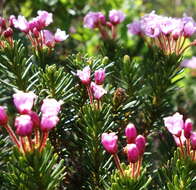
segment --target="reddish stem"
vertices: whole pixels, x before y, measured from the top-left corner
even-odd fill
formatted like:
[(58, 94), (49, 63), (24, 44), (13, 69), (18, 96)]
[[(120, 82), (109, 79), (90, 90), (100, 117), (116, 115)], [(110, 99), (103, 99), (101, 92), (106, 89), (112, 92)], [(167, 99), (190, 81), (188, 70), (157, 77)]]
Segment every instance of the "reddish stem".
[(136, 177), (139, 177), (140, 175), (140, 170), (142, 158), (141, 157), (138, 161), (136, 175)]
[(184, 153), (183, 145), (180, 137), (179, 136), (180, 147), (183, 158), (185, 154)]
[(27, 152), (26, 145), (26, 144), (24, 139), (25, 138), (20, 136), (19, 138), (22, 146), (23, 152), (26, 153)]
[(40, 148), (39, 147), (39, 152), (43, 152), (42, 151), (46, 145), (47, 141), (47, 140), (49, 133), (48, 131), (44, 132), (43, 131), (43, 136)]
[(6, 124), (5, 126), (4, 124), (4, 127), (7, 131), (9, 134), (9, 135), (14, 143), (16, 144), (19, 150), (20, 150), (21, 145), (20, 144), (20, 143), (15, 134), (10, 126)]
[(29, 143), (30, 151), (32, 151), (34, 149), (32, 141), (31, 136), (28, 136), (27, 138)]
[(190, 155), (190, 139), (186, 139), (187, 150), (187, 154)]
[(122, 167), (121, 169), (120, 161), (117, 154), (113, 154), (115, 163), (117, 168), (120, 172), (123, 177), (124, 175), (124, 173)]
[(88, 85), (86, 86), (88, 94), (90, 100), (90, 104), (93, 104), (93, 98), (91, 90), (89, 86)]
[(40, 144), (39, 131), (38, 127), (35, 127), (35, 147), (39, 147)]

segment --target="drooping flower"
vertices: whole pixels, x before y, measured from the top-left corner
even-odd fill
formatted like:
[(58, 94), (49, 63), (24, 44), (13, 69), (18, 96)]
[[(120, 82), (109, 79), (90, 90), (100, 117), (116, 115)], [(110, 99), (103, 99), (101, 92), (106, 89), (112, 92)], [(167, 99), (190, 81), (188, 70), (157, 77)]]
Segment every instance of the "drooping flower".
[(47, 116), (57, 116), (60, 110), (62, 102), (59, 102), (55, 99), (51, 98), (47, 98), (43, 100), (43, 105), (42, 103), (41, 109), (42, 115)]
[(184, 37), (188, 37), (192, 36), (195, 32), (196, 30), (195, 23), (191, 22), (189, 22), (185, 24), (184, 26), (183, 33), (184, 31), (183, 35), (184, 33)]
[(13, 23), (14, 27), (22, 31), (23, 32), (28, 33), (29, 31), (29, 24), (25, 17), (20, 15), (19, 15), (17, 19), (13, 19)]
[(133, 22), (127, 25), (128, 29), (128, 32), (134, 35), (140, 35), (142, 32), (141, 25), (140, 21), (133, 21)]
[[(173, 135), (173, 137), (177, 146), (181, 146), (181, 144), (182, 143), (183, 146), (186, 140), (185, 136), (184, 135), (184, 130), (182, 130), (181, 134), (178, 138), (176, 135)], [(181, 143), (179, 142), (181, 141)]]
[(117, 152), (118, 147), (117, 142), (118, 138), (116, 134), (114, 133), (103, 133), (101, 137), (101, 140), (102, 144), (106, 150), (107, 151), (112, 154), (118, 153)]
[(32, 108), (34, 103), (34, 98), (35, 100), (36, 96), (33, 92), (27, 92), (27, 93), (20, 91), (19, 91), (13, 95), (14, 102), (15, 106), (20, 113), (22, 114), (30, 112)]
[(89, 66), (86, 66), (86, 68), (85, 66), (83, 70), (77, 70), (77, 75), (80, 79), (81, 81), (84, 85), (88, 85), (90, 83), (91, 79), (90, 77), (91, 71)]
[(54, 33), (54, 38), (56, 42), (60, 42), (66, 40), (67, 39), (69, 35), (66, 35), (66, 32), (61, 30), (58, 28), (57, 29), (57, 30), (55, 34)]
[(103, 68), (96, 70), (94, 74), (95, 82), (97, 85), (102, 85), (105, 79), (105, 69), (101, 69)]
[(186, 138), (190, 138), (192, 130), (192, 121), (190, 119), (186, 119), (184, 126), (184, 135)]
[(184, 59), (181, 64), (181, 67), (185, 67), (193, 69), (196, 69), (196, 57), (194, 56), (190, 59)]
[(50, 47), (54, 47), (55, 45), (55, 38), (53, 33), (48, 30), (42, 30), (43, 43), (47, 46)]
[(99, 26), (99, 24), (104, 24), (106, 23), (105, 18), (105, 16), (100, 12), (89, 12), (84, 18), (84, 27), (86, 27), (91, 29), (95, 28)]
[(137, 135), (137, 131), (134, 124), (130, 123), (126, 126), (125, 131), (125, 133), (127, 140), (128, 143), (134, 143), (135, 139)]
[(141, 156), (142, 156), (145, 151), (146, 141), (145, 137), (141, 135), (138, 135), (135, 140), (135, 143), (138, 149), (140, 157)]
[(4, 108), (5, 107), (0, 106), (0, 125), (6, 125), (8, 121), (8, 117)]
[(93, 93), (94, 98), (98, 100), (102, 98), (103, 95), (107, 93), (107, 91), (101, 86), (97, 85), (93, 82), (92, 81), (90, 86)]
[(196, 150), (196, 132), (192, 132), (192, 133), (190, 137), (191, 146), (193, 150)]
[(122, 11), (118, 10), (111, 10), (109, 13), (109, 18), (111, 23), (115, 25), (120, 23), (123, 22), (124, 18), (125, 20), (125, 15)]
[(171, 116), (163, 118), (164, 119), (164, 123), (168, 130), (171, 134), (176, 136), (179, 137), (181, 136), (182, 130), (184, 126), (183, 116), (181, 114), (177, 113), (176, 113), (172, 116)]
[(16, 133), (17, 134), (20, 136), (27, 136), (31, 135), (33, 126), (33, 123), (30, 116), (28, 115), (21, 115), (17, 117), (16, 117), (15, 121)]
[(48, 131), (49, 131), (56, 126), (59, 121), (59, 120), (58, 116), (54, 115), (50, 116), (51, 115), (43, 115), (41, 119), (41, 130), (45, 132)]
[(42, 27), (43, 28), (47, 26), (53, 22), (53, 17), (52, 13), (48, 13), (47, 11), (40, 10), (37, 12), (38, 16), (37, 18)]
[(139, 157), (139, 151), (136, 145), (134, 144), (127, 144), (126, 149), (127, 151), (128, 161), (132, 163), (136, 163), (138, 161)]

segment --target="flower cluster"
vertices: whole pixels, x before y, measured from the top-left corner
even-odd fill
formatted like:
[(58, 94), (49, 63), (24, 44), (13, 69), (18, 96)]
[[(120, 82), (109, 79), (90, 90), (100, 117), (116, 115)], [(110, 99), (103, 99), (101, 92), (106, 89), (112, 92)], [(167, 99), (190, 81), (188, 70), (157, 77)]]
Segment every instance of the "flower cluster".
[(53, 48), (54, 47), (56, 43), (63, 41), (67, 39), (68, 35), (66, 35), (66, 32), (59, 29), (57, 29), (55, 34), (54, 34), (48, 30), (44, 29), (53, 22), (53, 17), (52, 13), (48, 13), (47, 11), (40, 10), (37, 12), (38, 16), (29, 21), (27, 21), (25, 17), (20, 15), (16, 18), (13, 15), (12, 22), (14, 27), (25, 33), (28, 38), (29, 38), (31, 42), (33, 47), (37, 49), (41, 49), (45, 46), (49, 48)]
[(170, 133), (172, 134), (177, 145), (178, 146), (180, 147), (181, 153), (183, 157), (189, 156), (193, 159), (191, 160), (196, 160), (195, 156), (196, 146), (196, 132), (192, 131), (192, 123), (190, 119), (183, 120), (183, 116), (181, 114), (177, 113), (176, 112), (173, 116), (165, 117), (164, 119), (164, 123)]
[(189, 45), (185, 46), (185, 43), (186, 39), (190, 38), (196, 31), (196, 24), (192, 18), (190, 17), (185, 16), (181, 18), (173, 18), (159, 15), (155, 14), (155, 11), (153, 11), (149, 14), (144, 15), (141, 19), (137, 21), (133, 21), (132, 23), (128, 25), (128, 30), (131, 34), (135, 35), (139, 35), (143, 37), (148, 37), (152, 39), (152, 43), (157, 46), (163, 50), (165, 54), (173, 54), (171, 53), (181, 54), (188, 48), (191, 46), (196, 45), (196, 41), (190, 43)]
[(84, 84), (86, 86), (89, 97), (91, 103), (93, 103), (93, 98), (97, 99), (95, 100), (100, 100), (105, 93), (106, 95), (106, 90), (101, 86), (103, 85), (105, 78), (105, 70), (101, 68), (101, 69), (96, 70), (94, 74), (94, 78), (95, 82), (92, 82), (91, 79), (91, 71), (89, 66), (85, 66), (83, 70), (77, 70), (77, 75), (80, 79), (82, 84)]
[[(124, 151), (126, 153), (129, 164), (130, 162), (131, 174), (131, 178), (136, 178), (140, 176), (140, 172), (141, 168), (143, 155), (145, 151), (145, 147), (146, 141), (145, 137), (141, 135), (137, 135), (137, 131), (134, 125), (135, 124), (130, 123), (126, 126), (125, 133), (127, 141), (127, 145), (125, 146)], [(117, 155), (118, 147), (117, 142), (118, 138), (116, 134), (114, 133), (103, 133), (101, 137), (101, 141), (103, 145), (106, 150), (107, 151), (114, 156), (114, 160), (117, 167), (121, 173), (123, 176), (124, 174), (124, 172), (121, 166), (119, 159)]]
[(8, 123), (8, 117), (6, 113), (4, 108), (0, 105), (0, 124), (6, 129), (13, 141), (17, 146), (20, 151), (24, 153), (27, 152), (32, 151), (35, 149), (39, 149), (40, 153), (46, 145), (48, 135), (50, 130), (54, 128), (57, 124), (59, 120), (58, 114), (60, 110), (61, 102), (56, 101), (55, 99), (51, 99), (47, 98), (43, 100), (43, 103), (41, 107), (41, 114), (42, 112), (41, 120), (37, 113), (32, 110), (34, 102), (36, 95), (32, 92), (26, 92), (18, 91), (13, 97), (14, 104), (18, 112), (18, 114), (15, 119), (14, 125), (16, 129), (15, 133)]
[[(116, 10), (111, 10), (109, 13), (109, 21), (106, 21), (106, 19), (103, 13), (99, 12), (89, 12), (84, 18), (84, 26), (88, 28), (93, 29), (97, 28), (100, 32), (101, 35), (103, 39), (115, 39), (117, 35), (117, 25), (121, 23), (125, 19), (125, 15), (122, 11)], [(110, 34), (111, 32), (111, 36), (110, 38)]]

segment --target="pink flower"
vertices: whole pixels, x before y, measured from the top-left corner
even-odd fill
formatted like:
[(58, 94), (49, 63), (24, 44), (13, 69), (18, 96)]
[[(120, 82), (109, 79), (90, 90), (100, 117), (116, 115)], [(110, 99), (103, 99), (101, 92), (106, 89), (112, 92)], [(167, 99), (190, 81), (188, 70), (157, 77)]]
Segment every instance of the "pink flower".
[(178, 137), (175, 135), (173, 135), (173, 137), (177, 146), (181, 146), (180, 141), (181, 140), (183, 146), (186, 140), (185, 136), (184, 135), (184, 131), (183, 129), (180, 137)]
[(13, 95), (14, 101), (15, 106), (20, 113), (22, 114), (30, 112), (32, 108), (34, 103), (34, 99), (36, 98), (36, 95), (32, 92), (25, 93), (25, 92), (20, 91), (18, 92), (17, 93)]
[(196, 57), (192, 57), (191, 59), (184, 59), (181, 64), (181, 67), (185, 67), (193, 69), (196, 69)]
[(145, 148), (146, 140), (144, 136), (140, 135), (138, 135), (135, 140), (135, 143), (138, 149), (140, 157), (141, 156), (142, 156), (145, 150)]
[(27, 114), (30, 116), (33, 123), (33, 126), (36, 127), (40, 126), (40, 119), (37, 113), (32, 111)]
[(184, 126), (184, 135), (186, 138), (190, 138), (192, 130), (192, 121), (190, 119), (186, 119)]
[(167, 35), (172, 32), (175, 27), (174, 21), (175, 22), (172, 18), (164, 17), (160, 20), (160, 28), (163, 34)]
[(112, 154), (118, 153), (117, 152), (118, 147), (117, 142), (118, 138), (116, 134), (114, 133), (103, 133), (101, 137), (101, 140), (102, 144), (107, 151)]
[(28, 33), (29, 31), (29, 24), (27, 20), (26, 20), (24, 16), (19, 15), (18, 18), (13, 20), (13, 23), (14, 27), (22, 31), (23, 32)]
[(116, 10), (111, 10), (109, 13), (109, 18), (111, 23), (115, 25), (120, 23), (123, 22), (124, 18), (125, 20), (125, 15), (122, 11)]
[(8, 117), (5, 110), (1, 105), (0, 108), (0, 125), (6, 125), (8, 121)]
[(140, 35), (142, 32), (141, 25), (140, 21), (135, 21), (127, 25), (128, 29), (128, 32), (134, 35)]
[(105, 24), (106, 20), (105, 22), (105, 16), (100, 12), (89, 12), (84, 18), (84, 27), (86, 27), (92, 29), (98, 27), (99, 24)]
[(54, 47), (55, 45), (55, 38), (53, 34), (51, 34), (53, 33), (48, 30), (42, 30), (43, 43), (47, 46), (50, 47)]
[(16, 20), (16, 17), (14, 15), (10, 15), (9, 19), (9, 23), (10, 27), (14, 26), (14, 20)]
[(185, 24), (184, 27), (183, 32), (184, 30), (184, 37), (189, 37), (195, 33), (196, 29), (196, 28), (193, 22), (189, 22)]
[(48, 115), (43, 115), (41, 119), (41, 130), (45, 132), (45, 131), (49, 131), (56, 126), (59, 121), (59, 119), (56, 115), (52, 116)]
[(42, 103), (41, 109), (42, 115), (49, 116), (57, 116), (60, 111), (61, 106), (62, 102), (60, 100), (59, 102), (56, 100), (52, 98), (47, 98), (43, 100), (43, 105)]
[(192, 133), (190, 137), (191, 146), (193, 150), (196, 150), (196, 132), (192, 132)]
[(89, 66), (86, 66), (86, 68), (85, 66), (83, 70), (77, 70), (77, 75), (80, 79), (82, 83), (82, 84), (87, 85), (89, 84), (91, 80), (90, 75), (91, 75), (91, 71)]
[(53, 22), (53, 17), (52, 13), (48, 13), (47, 11), (38, 10), (40, 11), (37, 12), (38, 16), (37, 18), (42, 27), (43, 28), (47, 26)]
[(60, 42), (66, 40), (67, 39), (69, 35), (66, 35), (66, 32), (61, 30), (58, 28), (57, 29), (57, 30), (54, 36), (56, 42)]
[(33, 123), (30, 116), (28, 115), (21, 115), (17, 117), (16, 117), (15, 121), (16, 133), (20, 136), (27, 136), (31, 135), (33, 126)]
[(107, 91), (103, 88), (101, 86), (97, 85), (93, 82), (92, 81), (90, 87), (91, 85), (91, 89), (93, 93), (94, 98), (98, 100), (102, 98), (103, 95), (107, 93)]
[(3, 36), (6, 38), (12, 37), (13, 36), (13, 32), (12, 28), (8, 27), (3, 33)]
[(137, 135), (137, 131), (134, 124), (130, 123), (129, 123), (126, 128), (125, 131), (125, 133), (127, 140), (128, 143), (134, 143), (135, 139)]
[(128, 161), (132, 163), (136, 163), (138, 161), (139, 157), (139, 151), (136, 145), (134, 144), (127, 144), (126, 149), (127, 151)]
[(105, 79), (105, 69), (101, 69), (103, 68), (96, 70), (94, 74), (95, 82), (97, 85), (102, 85)]
[(179, 137), (181, 136), (181, 133), (184, 126), (183, 116), (178, 113), (176, 113), (172, 116), (166, 117), (164, 119), (164, 123), (168, 130), (171, 134), (176, 136)]

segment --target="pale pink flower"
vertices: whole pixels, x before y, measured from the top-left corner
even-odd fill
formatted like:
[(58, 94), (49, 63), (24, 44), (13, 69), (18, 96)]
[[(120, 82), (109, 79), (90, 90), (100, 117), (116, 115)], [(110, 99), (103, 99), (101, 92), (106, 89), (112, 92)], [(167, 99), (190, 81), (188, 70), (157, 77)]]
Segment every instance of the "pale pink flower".
[(103, 95), (107, 93), (107, 92), (102, 86), (98, 85), (97, 85), (93, 82), (92, 81), (90, 86), (93, 93), (94, 98), (98, 100), (102, 98)]
[(41, 33), (42, 31), (43, 42), (46, 46), (50, 47), (54, 47), (55, 45), (55, 38), (53, 34), (53, 33), (48, 30), (42, 30)]
[(193, 69), (196, 69), (196, 57), (194, 56), (190, 59), (184, 59), (181, 64), (181, 67), (185, 67)]
[(38, 16), (37, 18), (42, 27), (42, 28), (47, 26), (53, 22), (53, 17), (52, 13), (48, 13), (47, 11), (40, 10), (37, 12)]
[(13, 95), (14, 102), (15, 106), (20, 113), (22, 114), (30, 112), (32, 108), (34, 103), (34, 98), (35, 100), (36, 96), (33, 92), (27, 92), (27, 93), (20, 91), (19, 91)]
[(57, 29), (57, 30), (55, 34), (54, 35), (55, 40), (56, 42), (60, 42), (66, 40), (67, 39), (69, 35), (66, 35), (66, 32), (61, 30), (58, 28)]
[(133, 22), (127, 25), (128, 29), (128, 32), (134, 35), (140, 35), (142, 32), (141, 25), (140, 21), (133, 21)]
[(14, 27), (22, 31), (23, 32), (28, 33), (29, 31), (29, 24), (25, 17), (20, 15), (19, 15), (17, 19), (13, 19), (13, 23)]
[(49, 131), (56, 126), (59, 121), (59, 120), (58, 116), (54, 115), (53, 116), (47, 115), (42, 115), (41, 122), (41, 130), (45, 132), (45, 131)]
[(33, 123), (30, 116), (28, 115), (21, 115), (17, 117), (16, 117), (15, 121), (16, 133), (17, 134), (20, 136), (27, 136), (31, 135), (33, 126)]
[(125, 15), (122, 11), (118, 10), (111, 10), (109, 13), (109, 18), (111, 23), (115, 25), (120, 23), (123, 22), (124, 18), (125, 20)]
[(84, 85), (88, 85), (89, 84), (91, 80), (90, 75), (91, 75), (91, 71), (89, 66), (87, 66), (82, 69), (84, 70), (77, 70), (77, 75), (80, 79), (81, 81)]
[(101, 69), (103, 68), (96, 70), (94, 74), (95, 82), (98, 86), (99, 85), (103, 84), (103, 83), (105, 79), (105, 69)]
[(181, 146), (180, 139), (182, 143), (183, 146), (186, 140), (185, 136), (184, 135), (184, 130), (182, 130), (181, 134), (178, 138), (176, 135), (173, 135), (173, 137), (177, 146)]

